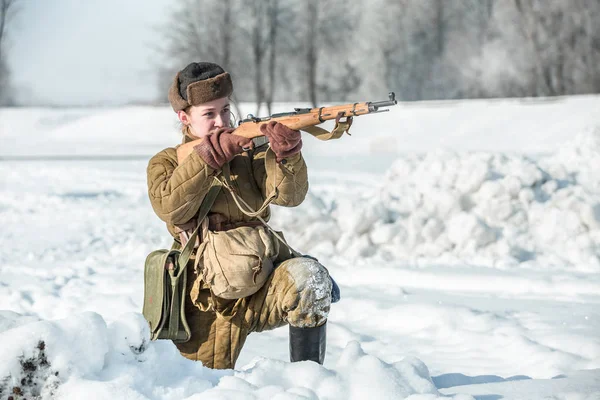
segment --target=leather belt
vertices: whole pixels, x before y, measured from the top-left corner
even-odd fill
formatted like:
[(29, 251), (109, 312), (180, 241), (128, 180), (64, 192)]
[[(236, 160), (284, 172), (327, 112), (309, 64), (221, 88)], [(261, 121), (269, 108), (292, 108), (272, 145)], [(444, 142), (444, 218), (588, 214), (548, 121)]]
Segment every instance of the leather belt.
[(208, 216), (209, 222), (208, 230), (215, 231), (225, 231), (233, 229), (244, 226), (253, 227), (258, 227), (264, 225), (259, 221), (252, 221), (228, 222), (227, 220), (223, 215), (214, 213)]

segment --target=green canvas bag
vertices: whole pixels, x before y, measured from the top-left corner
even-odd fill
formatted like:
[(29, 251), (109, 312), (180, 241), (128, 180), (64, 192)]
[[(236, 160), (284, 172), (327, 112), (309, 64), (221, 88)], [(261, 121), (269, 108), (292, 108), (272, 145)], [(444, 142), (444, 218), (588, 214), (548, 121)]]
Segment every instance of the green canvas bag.
[[(150, 327), (151, 340), (168, 339), (178, 343), (187, 342), (192, 335), (185, 316), (185, 300), (187, 285), (187, 264), (192, 253), (201, 224), (199, 223), (186, 244), (182, 250), (176, 248), (155, 250), (147, 256), (144, 268), (144, 300), (142, 312)], [(205, 218), (213, 204), (221, 188), (216, 179), (201, 205), (198, 216), (198, 221), (201, 222)]]

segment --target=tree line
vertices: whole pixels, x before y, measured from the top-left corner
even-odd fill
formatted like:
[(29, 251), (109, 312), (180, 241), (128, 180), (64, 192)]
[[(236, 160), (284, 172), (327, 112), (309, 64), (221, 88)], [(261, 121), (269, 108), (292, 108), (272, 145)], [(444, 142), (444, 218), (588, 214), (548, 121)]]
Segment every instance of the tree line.
[[(471, 98), (551, 96), (600, 92), (600, 0), (371, 0), (367, 3), (335, 0), (174, 0), (172, 10), (159, 30), (161, 40), (155, 46), (157, 101), (165, 102), (167, 89), (175, 73), (191, 61), (212, 61), (221, 65), (232, 74), (235, 84), (234, 101), (255, 102), (257, 110), (263, 103), (270, 110), (273, 101), (305, 101), (315, 105), (330, 101), (377, 100), (387, 98), (387, 91), (394, 91), (398, 99), (406, 101)], [(21, 0), (0, 0), (0, 105), (14, 105), (15, 99), (8, 62), (11, 28)]]
[(334, 0), (179, 0), (162, 28), (164, 41), (157, 47), (158, 71), (157, 86), (163, 98), (176, 72), (192, 61), (211, 61), (219, 64), (232, 74), (235, 86), (235, 100), (266, 104), (269, 109), (273, 101), (307, 101), (315, 105), (327, 101), (345, 101), (386, 98), (388, 91), (395, 91), (398, 99), (407, 101), (442, 99), (551, 96), (600, 92), (600, 0), (371, 0), (367, 2), (351, 2)]

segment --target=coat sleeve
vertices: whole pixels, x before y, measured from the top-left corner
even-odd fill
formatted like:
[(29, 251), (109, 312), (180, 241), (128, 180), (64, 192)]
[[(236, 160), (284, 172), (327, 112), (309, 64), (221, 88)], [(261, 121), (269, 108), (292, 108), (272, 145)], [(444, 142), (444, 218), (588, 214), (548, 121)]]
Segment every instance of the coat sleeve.
[(295, 155), (286, 159), (285, 162), (277, 163), (275, 153), (267, 146), (265, 145), (260, 147), (255, 151), (253, 159), (253, 170), (255, 179), (265, 198), (271, 194), (276, 189), (278, 194), (272, 204), (289, 207), (294, 207), (300, 205), (304, 199), (308, 191), (308, 181), (307, 166), (300, 152)]
[(167, 223), (175, 225), (186, 223), (196, 215), (202, 202), (210, 187), (216, 171), (206, 164), (196, 152), (192, 152), (180, 165), (177, 164), (175, 150), (167, 149), (154, 156), (149, 162), (147, 169), (148, 192), (152, 207), (158, 216)]

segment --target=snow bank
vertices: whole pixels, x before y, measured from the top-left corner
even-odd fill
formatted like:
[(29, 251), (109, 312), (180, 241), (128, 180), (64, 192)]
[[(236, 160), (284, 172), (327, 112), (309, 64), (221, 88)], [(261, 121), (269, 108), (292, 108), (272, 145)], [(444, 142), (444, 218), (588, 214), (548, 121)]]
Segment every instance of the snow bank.
[(599, 370), (582, 371), (548, 380), (534, 380), (522, 375), (506, 379), (495, 376), (470, 377), (460, 374), (448, 374), (432, 379), (425, 364), (417, 358), (407, 356), (390, 364), (364, 352), (358, 342), (349, 342), (332, 369), (311, 362), (291, 363), (258, 357), (238, 370), (211, 370), (181, 357), (173, 344), (166, 341), (151, 342), (146, 322), (139, 313), (126, 313), (108, 325), (99, 314), (90, 312), (75, 314), (68, 319), (45, 321), (8, 312), (0, 313), (0, 399), (16, 393), (20, 398), (53, 399), (156, 399), (175, 400), (214, 399), (257, 400), (261, 399), (288, 400), (351, 400), (374, 399), (439, 400), (445, 399), (470, 400), (477, 398), (549, 398), (565, 400), (597, 399), (600, 394)]
[[(259, 358), (238, 371), (228, 370), (224, 371), (212, 370), (181, 357), (173, 344), (165, 341), (150, 342), (147, 324), (139, 313), (127, 313), (108, 325), (99, 314), (89, 312), (74, 315), (68, 319), (53, 321), (37, 321), (12, 313), (0, 313), (0, 326), (4, 328), (0, 333), (0, 398), (10, 392), (43, 399), (112, 399), (117, 398), (140, 399), (232, 399), (240, 400), (269, 399), (289, 400), (296, 399), (362, 399), (366, 398), (389, 399), (432, 400), (444, 398), (435, 387), (426, 366), (417, 358), (407, 358), (390, 365), (365, 353), (357, 342), (349, 343), (334, 368), (330, 370), (311, 362), (291, 363)], [(467, 400), (472, 396), (458, 395), (454, 399)]]
[(397, 159), (383, 177), (378, 178), (375, 187), (349, 196), (325, 185), (313, 190), (301, 213), (277, 208), (274, 213), (278, 225), (297, 227), (291, 240), (303, 251), (324, 256), (342, 256), (352, 258), (374, 257), (389, 261), (402, 260), (412, 263), (476, 264), (505, 268), (519, 265), (534, 268), (575, 268), (583, 272), (600, 272), (600, 175), (600, 126), (578, 135), (557, 152), (537, 158), (511, 154), (480, 152), (459, 153), (445, 150), (432, 151), (423, 155), (406, 155)]

